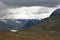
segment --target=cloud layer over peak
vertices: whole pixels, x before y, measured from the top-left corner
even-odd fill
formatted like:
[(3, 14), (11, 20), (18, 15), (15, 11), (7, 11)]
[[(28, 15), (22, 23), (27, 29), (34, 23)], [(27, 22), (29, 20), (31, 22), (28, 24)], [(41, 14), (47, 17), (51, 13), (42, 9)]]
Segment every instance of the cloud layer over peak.
[(48, 17), (49, 17), (49, 16), (55, 9), (60, 8), (59, 4), (60, 6), (60, 0), (0, 0), (0, 19), (40, 19), (41, 18), (42, 19)]
[(8, 9), (9, 13), (9, 14), (1, 18), (2, 19), (43, 19), (50, 16), (50, 14), (56, 9), (47, 7), (35, 6), (31, 6), (33, 7), (24, 7), (16, 8), (12, 8)]

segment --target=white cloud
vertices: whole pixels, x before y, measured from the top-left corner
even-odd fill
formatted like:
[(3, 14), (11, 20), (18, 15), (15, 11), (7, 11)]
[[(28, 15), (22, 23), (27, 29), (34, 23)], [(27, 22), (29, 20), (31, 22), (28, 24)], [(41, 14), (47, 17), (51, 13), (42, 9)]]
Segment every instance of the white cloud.
[[(0, 0), (0, 19), (40, 19), (40, 18), (45, 18), (48, 17), (51, 14), (53, 10), (55, 10), (55, 8), (53, 8), (53, 5), (54, 5), (54, 7), (56, 7), (57, 6), (58, 8), (60, 8), (59, 4), (60, 4), (60, 0)], [(26, 6), (25, 4), (27, 4)], [(27, 7), (28, 4), (28, 7)], [(50, 6), (52, 6), (50, 7)], [(23, 5), (23, 6), (22, 6)], [(30, 5), (30, 6), (29, 6)], [(58, 5), (58, 6), (57, 5)], [(24, 7), (25, 6), (25, 7)], [(45, 6), (45, 7), (44, 7)], [(52, 7), (52, 8), (51, 7)], [(49, 13), (49, 14), (48, 14)], [(46, 15), (47, 15), (47, 16)]]
[(39, 6), (33, 6), (29, 7), (25, 7), (13, 8), (7, 10), (12, 14), (10, 14), (1, 18), (2, 19), (43, 19), (50, 16), (50, 15), (56, 8), (45, 7)]

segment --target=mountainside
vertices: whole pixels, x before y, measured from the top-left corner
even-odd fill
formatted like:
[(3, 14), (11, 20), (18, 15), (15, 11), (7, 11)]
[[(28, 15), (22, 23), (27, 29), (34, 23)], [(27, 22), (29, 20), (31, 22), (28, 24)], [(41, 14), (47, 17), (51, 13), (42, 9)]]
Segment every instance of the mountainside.
[(20, 30), (30, 27), (38, 22), (40, 20), (32, 19), (31, 20), (29, 19), (24, 20), (26, 19), (0, 19), (1, 20), (0, 23), (0, 31), (5, 31), (16, 30)]
[(26, 30), (31, 31), (60, 31), (60, 9), (56, 9), (50, 16), (50, 17), (43, 20), (41, 21), (43, 22), (40, 22), (37, 24), (28, 29), (25, 30), (28, 31)]
[(0, 22), (0, 33), (2, 30), (2, 32), (6, 31), (6, 32), (12, 29), (12, 26), (5, 23), (1, 21)]

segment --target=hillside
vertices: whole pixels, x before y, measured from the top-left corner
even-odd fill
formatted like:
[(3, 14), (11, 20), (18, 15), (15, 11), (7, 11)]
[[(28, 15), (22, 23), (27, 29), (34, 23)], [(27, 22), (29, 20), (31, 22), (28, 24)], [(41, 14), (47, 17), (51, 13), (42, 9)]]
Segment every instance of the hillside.
[(50, 16), (50, 17), (43, 20), (37, 24), (28, 29), (25, 30), (28, 31), (26, 30), (31, 31), (60, 31), (60, 9), (58, 9), (54, 11)]

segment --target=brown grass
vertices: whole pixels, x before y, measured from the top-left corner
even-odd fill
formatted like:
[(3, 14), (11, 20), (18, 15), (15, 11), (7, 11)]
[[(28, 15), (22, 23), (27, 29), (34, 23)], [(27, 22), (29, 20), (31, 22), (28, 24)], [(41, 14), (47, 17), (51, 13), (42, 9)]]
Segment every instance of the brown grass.
[(0, 40), (60, 40), (60, 32), (18, 32), (14, 33), (10, 32), (0, 32)]

